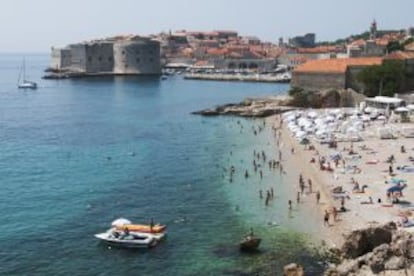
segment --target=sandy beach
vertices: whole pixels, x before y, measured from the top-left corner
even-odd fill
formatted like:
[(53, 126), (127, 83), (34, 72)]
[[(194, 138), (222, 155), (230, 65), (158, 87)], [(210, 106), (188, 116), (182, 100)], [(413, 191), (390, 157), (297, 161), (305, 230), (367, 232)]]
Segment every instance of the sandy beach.
[[(323, 226), (325, 211), (329, 211), (329, 225), (324, 225), (321, 229), (320, 237), (331, 246), (340, 246), (343, 242), (343, 235), (353, 230), (390, 221), (401, 222), (403, 215), (409, 220), (413, 220), (411, 202), (414, 197), (414, 187), (410, 186), (414, 179), (414, 172), (404, 172), (396, 168), (406, 165), (412, 166), (413, 162), (409, 161), (409, 156), (414, 156), (414, 150), (412, 138), (405, 138), (400, 135), (395, 139), (381, 140), (377, 134), (377, 129), (382, 126), (384, 122), (370, 122), (360, 134), (363, 140), (359, 142), (337, 142), (337, 149), (329, 148), (328, 144), (321, 144), (314, 141), (310, 141), (314, 149), (309, 150), (309, 145), (305, 146), (299, 143), (288, 128), (281, 121), (283, 116), (276, 116), (269, 118), (273, 123), (276, 143), (279, 143), (282, 149), (282, 160), (291, 184), (297, 187), (297, 192), (300, 192), (299, 175), (302, 174), (305, 186), (303, 194), (307, 195), (302, 208), (309, 212), (313, 213)], [(399, 203), (395, 203), (396, 197), (392, 198), (387, 197), (387, 189), (396, 184), (391, 183), (391, 178), (402, 180), (408, 185), (403, 191), (403, 196), (398, 197)], [(341, 159), (336, 166), (331, 160), (330, 164), (331, 170), (321, 170), (318, 161), (323, 157), (328, 160), (333, 153), (341, 155)], [(389, 125), (398, 133), (402, 127), (414, 124), (406, 123), (394, 123)], [(393, 175), (389, 173), (390, 163), (386, 162), (392, 154), (395, 160), (392, 165)], [(331, 191), (336, 187), (341, 187), (341, 193), (335, 193)], [(317, 204), (316, 191), (320, 191), (320, 200)], [(293, 193), (291, 197), (291, 201), (296, 201), (297, 194)], [(312, 181), (312, 192), (309, 188), (308, 179)], [(346, 170), (350, 163), (356, 169)], [(346, 212), (339, 212), (342, 204), (345, 208)], [(339, 211), (334, 219), (334, 208)], [(412, 231), (413, 227), (406, 227), (407, 231)], [(405, 152), (401, 152), (401, 146), (405, 147)], [(359, 185), (359, 190), (354, 189)], [(312, 158), (316, 162), (311, 162)]]

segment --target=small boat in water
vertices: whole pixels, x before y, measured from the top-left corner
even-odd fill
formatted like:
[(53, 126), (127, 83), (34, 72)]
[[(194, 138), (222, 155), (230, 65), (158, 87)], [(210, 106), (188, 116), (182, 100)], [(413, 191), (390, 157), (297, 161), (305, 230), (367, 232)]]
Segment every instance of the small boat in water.
[(95, 237), (108, 244), (114, 246), (128, 248), (149, 248), (154, 247), (157, 243), (157, 239), (155, 239), (153, 235), (145, 233), (128, 232), (124, 232), (120, 233), (119, 231), (115, 231), (111, 229), (106, 232), (98, 234), (95, 234)]
[(96, 233), (95, 237), (108, 244), (120, 247), (133, 248), (149, 248), (154, 246), (160, 241), (164, 239), (166, 235), (166, 225), (154, 224), (152, 219), (150, 225), (140, 224), (133, 224), (128, 219), (120, 218), (112, 222), (110, 229), (103, 233), (97, 234)]
[(256, 237), (253, 233), (253, 231), (252, 230), (249, 234), (244, 237), (240, 243), (240, 250), (242, 251), (249, 252), (256, 251), (258, 248), (261, 242), (261, 238)]
[(26, 79), (25, 60), (23, 60), (23, 62), (22, 66), (20, 70), (17, 86), (21, 89), (37, 89), (37, 83)]

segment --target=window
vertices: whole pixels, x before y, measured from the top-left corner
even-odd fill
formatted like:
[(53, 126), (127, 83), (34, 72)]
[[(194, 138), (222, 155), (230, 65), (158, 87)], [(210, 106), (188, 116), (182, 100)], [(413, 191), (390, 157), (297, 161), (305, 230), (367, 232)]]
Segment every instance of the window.
[(125, 56), (125, 51), (124, 50), (121, 52), (123, 56), (124, 54)]
[(102, 56), (99, 56), (98, 60), (101, 62), (102, 60)]
[(149, 62), (154, 62), (154, 59), (153, 58), (149, 58)]
[(92, 57), (90, 55), (88, 58), (88, 62), (92, 62)]
[(136, 63), (140, 63), (140, 58), (136, 58)]
[(112, 57), (108, 57), (108, 61), (111, 62), (112, 62)]

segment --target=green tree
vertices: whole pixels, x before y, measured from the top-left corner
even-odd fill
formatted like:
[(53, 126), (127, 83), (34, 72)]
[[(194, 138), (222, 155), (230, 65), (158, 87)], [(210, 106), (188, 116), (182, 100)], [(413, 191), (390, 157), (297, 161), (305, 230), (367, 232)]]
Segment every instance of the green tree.
[(363, 70), (357, 75), (357, 79), (364, 85), (364, 94), (371, 97), (379, 95), (388, 96), (393, 96), (395, 93), (400, 91), (400, 88), (405, 78), (404, 66), (400, 61), (394, 60), (388, 60), (383, 62), (383, 64), (368, 67)]
[(388, 53), (391, 53), (395, 51), (400, 51), (404, 50), (404, 46), (397, 41), (390, 41), (386, 47)]

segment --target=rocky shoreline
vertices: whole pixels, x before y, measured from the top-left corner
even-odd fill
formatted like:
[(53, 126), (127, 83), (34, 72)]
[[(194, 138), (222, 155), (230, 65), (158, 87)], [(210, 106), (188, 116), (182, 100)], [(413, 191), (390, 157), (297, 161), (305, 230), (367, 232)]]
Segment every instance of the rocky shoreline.
[(298, 91), (292, 94), (292, 96), (287, 95), (273, 96), (262, 98), (248, 98), (239, 103), (233, 103), (220, 105), (216, 107), (206, 109), (192, 112), (192, 114), (207, 116), (230, 115), (245, 117), (263, 118), (282, 113), (299, 108), (324, 108), (349, 107), (353, 107), (366, 98), (364, 96), (348, 89), (349, 90), (330, 90), (314, 92)]
[[(339, 260), (339, 264), (331, 264), (324, 274), (326, 276), (346, 276), (369, 275), (397, 275), (414, 276), (414, 234), (397, 228), (395, 223), (391, 222), (384, 225), (374, 226), (359, 230), (355, 230), (345, 237), (346, 241), (341, 248), (335, 253)], [(305, 269), (301, 265), (295, 264), (289, 264), (284, 267), (284, 276), (300, 276), (305, 275)]]
[(292, 110), (297, 108), (291, 106), (287, 106), (288, 101), (288, 97), (270, 97), (268, 98), (246, 99), (239, 103), (224, 104), (219, 106), (198, 111), (192, 112), (192, 114), (207, 116), (232, 115), (244, 117), (262, 118), (285, 112)]

